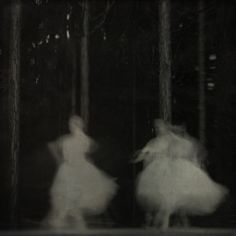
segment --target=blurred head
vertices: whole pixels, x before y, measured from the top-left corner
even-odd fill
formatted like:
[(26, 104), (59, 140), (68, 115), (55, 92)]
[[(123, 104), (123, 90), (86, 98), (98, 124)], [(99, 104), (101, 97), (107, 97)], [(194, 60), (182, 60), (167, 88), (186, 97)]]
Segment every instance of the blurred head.
[(156, 134), (163, 134), (169, 131), (182, 136), (186, 135), (186, 127), (183, 125), (173, 125), (168, 122), (161, 119), (155, 119), (154, 122), (154, 127)]
[(178, 135), (184, 136), (187, 135), (186, 127), (183, 125), (169, 125), (170, 130), (174, 133)]
[(156, 134), (162, 134), (166, 132), (167, 132), (168, 128), (168, 126), (167, 122), (161, 119), (155, 119), (154, 122), (154, 127)]
[(84, 125), (84, 123), (82, 119), (81, 118), (81, 117), (74, 115), (70, 117), (69, 122), (69, 128), (70, 132), (74, 134), (75, 133), (83, 131)]

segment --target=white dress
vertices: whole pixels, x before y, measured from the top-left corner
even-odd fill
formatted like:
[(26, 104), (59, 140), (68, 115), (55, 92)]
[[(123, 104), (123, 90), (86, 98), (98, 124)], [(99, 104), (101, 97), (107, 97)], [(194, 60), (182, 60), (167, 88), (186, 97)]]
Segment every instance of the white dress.
[(91, 147), (92, 140), (81, 131), (74, 134), (67, 135), (61, 138), (58, 142), (61, 144), (64, 160), (64, 161), (59, 168), (53, 183), (51, 190), (51, 200), (52, 208), (49, 217), (49, 225), (52, 227), (63, 227), (67, 225), (68, 218), (72, 218), (76, 225), (81, 228), (85, 227), (84, 215), (89, 214), (93, 215), (102, 213), (106, 208), (109, 202), (115, 194), (117, 189), (117, 185), (112, 178), (111, 178), (86, 159), (86, 156)]
[(156, 159), (148, 165), (140, 175), (138, 179), (137, 188), (137, 196), (138, 198), (144, 206), (151, 210), (158, 210), (162, 209), (167, 210), (170, 214), (179, 211), (183, 211), (189, 214), (196, 214), (200, 215), (205, 214), (212, 213), (221, 201), (227, 192), (225, 188), (211, 180), (211, 178), (201, 169), (186, 159), (176, 158), (178, 159), (170, 159), (163, 157), (161, 157)]
[(137, 159), (139, 161), (144, 160), (144, 169), (139, 175), (137, 180), (136, 195), (139, 202), (147, 212), (163, 212), (166, 217), (166, 223), (165, 227), (168, 227), (168, 219), (171, 214), (177, 212), (183, 212), (189, 214), (195, 214), (199, 215), (212, 213), (223, 199), (227, 192), (226, 188), (214, 182), (201, 167), (201, 157), (199, 157), (199, 146), (195, 139), (188, 136), (178, 135), (166, 129), (166, 130), (157, 137), (148, 142), (141, 152)]

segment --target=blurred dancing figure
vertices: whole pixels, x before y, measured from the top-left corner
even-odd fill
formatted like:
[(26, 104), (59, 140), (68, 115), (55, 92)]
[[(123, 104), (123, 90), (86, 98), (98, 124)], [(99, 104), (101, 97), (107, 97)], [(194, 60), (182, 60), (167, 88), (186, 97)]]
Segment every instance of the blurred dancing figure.
[[(160, 227), (164, 229), (168, 228), (170, 216), (176, 213), (184, 215), (200, 215), (209, 214), (215, 211), (218, 206), (228, 192), (226, 188), (214, 182), (208, 175), (203, 168), (205, 155), (206, 153), (203, 148), (197, 140), (189, 136), (185, 130), (181, 127), (173, 126), (162, 120), (155, 120), (155, 128), (157, 133), (157, 137), (149, 141), (140, 152), (135, 162), (144, 161), (144, 168), (138, 177), (136, 191), (137, 198), (139, 202), (149, 215), (148, 220), (156, 227)], [(153, 219), (150, 215), (154, 215)]]
[[(86, 229), (87, 227), (86, 222), (84, 217), (87, 215), (96, 215), (104, 212), (109, 202), (115, 194), (117, 189), (116, 183), (107, 175), (90, 162), (87, 160), (87, 156), (96, 146), (95, 142), (83, 132), (83, 122), (81, 118), (77, 116), (72, 116), (69, 121), (69, 126), (70, 134), (61, 137), (57, 140), (55, 142), (61, 150), (63, 160), (59, 167), (58, 171), (55, 177), (51, 190), (51, 209), (44, 223), (49, 227), (54, 228), (70, 228)], [(58, 156), (61, 152), (57, 152)]]

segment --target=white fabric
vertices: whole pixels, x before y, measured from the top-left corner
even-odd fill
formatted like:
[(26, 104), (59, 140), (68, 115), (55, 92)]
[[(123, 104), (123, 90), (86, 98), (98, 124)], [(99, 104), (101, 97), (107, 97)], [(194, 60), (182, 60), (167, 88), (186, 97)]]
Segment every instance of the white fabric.
[(224, 187), (212, 181), (208, 175), (201, 169), (187, 160), (179, 158), (173, 159), (163, 157), (156, 159), (146, 167), (139, 177), (137, 189), (137, 196), (144, 206), (151, 210), (164, 209), (171, 213), (178, 211), (184, 211), (190, 214), (203, 214), (212, 213), (223, 198), (227, 191)]
[(72, 126), (74, 129), (71, 134), (61, 137), (58, 141), (62, 151), (63, 161), (59, 168), (54, 180), (51, 190), (51, 202), (52, 208), (49, 214), (48, 220), (50, 227), (62, 227), (67, 224), (68, 218), (72, 218), (76, 223), (77, 227), (85, 227), (84, 214), (100, 214), (105, 210), (109, 202), (115, 194), (117, 189), (117, 185), (112, 178), (111, 178), (86, 159), (87, 155), (93, 147), (94, 142), (73, 122)]
[(184, 212), (190, 214), (205, 214), (212, 213), (223, 199), (228, 190), (224, 187), (214, 182), (208, 175), (201, 166), (203, 157), (200, 149), (201, 145), (193, 138), (186, 134), (175, 133), (172, 128), (171, 125), (160, 122), (159, 136), (149, 141), (144, 147), (137, 158), (137, 161), (144, 161), (144, 168), (137, 180), (137, 186), (136, 191), (137, 199), (147, 212), (163, 212), (167, 215), (166, 222), (168, 222), (168, 216), (177, 211)]

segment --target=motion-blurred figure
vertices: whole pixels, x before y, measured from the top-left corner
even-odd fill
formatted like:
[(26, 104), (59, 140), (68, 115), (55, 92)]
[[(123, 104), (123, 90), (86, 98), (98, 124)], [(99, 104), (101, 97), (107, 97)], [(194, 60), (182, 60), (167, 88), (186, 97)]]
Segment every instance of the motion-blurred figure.
[(56, 175), (50, 192), (51, 198), (51, 209), (44, 223), (51, 228), (72, 228), (85, 229), (87, 228), (85, 220), (85, 215), (96, 215), (104, 212), (109, 202), (115, 194), (117, 189), (116, 183), (108, 176), (87, 160), (87, 156), (96, 146), (95, 142), (86, 135), (83, 131), (83, 122), (79, 116), (72, 116), (69, 121), (69, 129), (71, 133), (62, 137), (55, 141), (58, 148), (51, 146), (55, 152), (54, 154), (60, 159), (60, 149), (63, 160), (59, 167), (58, 171)]
[[(204, 169), (204, 161), (206, 152), (196, 139), (190, 137), (182, 127), (173, 126), (162, 120), (155, 120), (155, 128), (157, 133), (157, 137), (149, 141), (140, 152), (137, 158), (136, 162), (140, 161), (144, 161), (144, 169), (138, 177), (137, 182), (136, 194), (139, 202), (149, 215), (148, 220), (156, 227), (160, 227), (163, 229), (169, 228), (169, 217), (175, 213), (182, 215), (188, 214), (199, 215), (209, 214), (213, 212), (224, 198), (228, 191), (227, 189), (211, 180)], [(154, 216), (153, 219), (150, 215)]]

